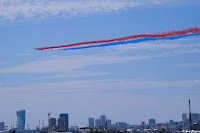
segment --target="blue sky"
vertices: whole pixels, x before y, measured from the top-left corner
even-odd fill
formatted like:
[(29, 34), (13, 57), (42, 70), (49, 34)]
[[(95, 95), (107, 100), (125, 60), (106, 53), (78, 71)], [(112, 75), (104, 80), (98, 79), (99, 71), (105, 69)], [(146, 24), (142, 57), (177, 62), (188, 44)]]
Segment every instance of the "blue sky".
[(148, 33), (159, 33), (185, 29), (193, 27), (200, 27), (200, 2), (197, 0), (134, 0), (104, 0), (100, 1), (96, 0), (73, 1), (65, 0), (33, 0), (29, 2), (22, 0), (2, 0), (0, 3), (0, 33), (1, 37), (0, 42), (1, 46), (0, 53), (0, 101), (1, 99), (0, 121), (5, 121), (10, 126), (11, 115), (16, 120), (15, 110), (26, 109), (26, 114), (27, 124), (31, 123), (31, 128), (35, 128), (39, 120), (45, 120), (45, 125), (47, 125), (47, 115), (50, 111), (53, 117), (58, 117), (59, 113), (69, 113), (70, 122), (70, 126), (77, 124), (81, 126), (86, 126), (89, 117), (93, 117), (97, 118), (102, 114), (106, 114), (113, 122), (124, 121), (133, 124), (138, 124), (142, 121), (148, 122), (148, 118), (154, 118), (159, 122), (165, 122), (171, 119), (178, 121), (181, 120), (181, 113), (188, 112), (188, 99), (191, 98), (192, 104), (192, 111), (200, 113), (199, 101), (200, 85), (200, 37), (196, 36), (174, 40), (162, 40), (116, 46), (67, 51), (37, 51), (33, 48), (68, 44), (87, 41), (110, 39), (132, 35)]

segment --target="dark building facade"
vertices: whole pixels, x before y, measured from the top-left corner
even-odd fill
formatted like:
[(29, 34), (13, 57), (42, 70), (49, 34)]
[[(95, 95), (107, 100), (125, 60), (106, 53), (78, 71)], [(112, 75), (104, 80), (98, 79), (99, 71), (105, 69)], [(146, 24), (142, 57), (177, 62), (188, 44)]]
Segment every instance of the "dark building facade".
[(91, 118), (88, 119), (89, 123), (89, 128), (94, 128), (94, 118), (89, 117)]
[(25, 110), (20, 110), (16, 112), (17, 116), (17, 124), (16, 127), (17, 125), (17, 130), (20, 131), (24, 131), (25, 129)]
[(101, 125), (100, 119), (95, 119), (95, 128), (98, 128), (99, 129)]
[(154, 119), (149, 119), (149, 125), (151, 126), (155, 126), (156, 124), (156, 120)]
[(107, 119), (107, 128), (111, 128), (111, 120), (109, 119)]
[(56, 118), (50, 118), (49, 121), (49, 126), (48, 131), (51, 132), (55, 129), (56, 125)]
[(66, 130), (66, 125), (65, 118), (63, 117), (59, 118), (58, 119), (58, 131), (61, 132), (65, 132)]
[(3, 131), (5, 126), (4, 122), (0, 122), (0, 131)]
[(101, 125), (99, 126), (103, 126), (101, 127), (106, 128), (106, 116), (105, 115), (101, 115), (100, 118), (100, 123)]
[(63, 113), (59, 115), (60, 118), (64, 118), (65, 120), (66, 130), (70, 129), (69, 128), (69, 117), (67, 113)]

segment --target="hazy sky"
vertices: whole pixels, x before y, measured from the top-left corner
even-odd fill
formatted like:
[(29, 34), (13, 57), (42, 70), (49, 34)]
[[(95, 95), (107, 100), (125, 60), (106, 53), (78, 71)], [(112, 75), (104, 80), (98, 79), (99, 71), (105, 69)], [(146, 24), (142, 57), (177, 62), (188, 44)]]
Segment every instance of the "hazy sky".
[(171, 119), (177, 121), (181, 120), (181, 113), (185, 112), (188, 113), (188, 99), (191, 98), (192, 106), (192, 112), (196, 112), (200, 113), (200, 108), (199, 104), (200, 100), (200, 36), (191, 37), (174, 40), (164, 40), (99, 48), (92, 48), (79, 50), (65, 51), (37, 51), (33, 48), (62, 45), (87, 41), (102, 40), (147, 33), (159, 33), (185, 29), (193, 27), (200, 27), (200, 0), (31, 0), (31, 2), (26, 0), (0, 0), (0, 102), (0, 121), (4, 121), (9, 127), (11, 122), (11, 115), (16, 120), (16, 111), (20, 109), (26, 109), (26, 123), (31, 125), (31, 128), (35, 128), (39, 120), (45, 120), (45, 125), (47, 125), (47, 115), (50, 111), (53, 117), (58, 117), (59, 113), (68, 113), (70, 126), (75, 124), (81, 126), (86, 126), (88, 122), (89, 117), (99, 118), (100, 114), (104, 114), (114, 122), (123, 121), (133, 124), (138, 124), (142, 121), (148, 122), (148, 118), (154, 118), (159, 122), (165, 122)]

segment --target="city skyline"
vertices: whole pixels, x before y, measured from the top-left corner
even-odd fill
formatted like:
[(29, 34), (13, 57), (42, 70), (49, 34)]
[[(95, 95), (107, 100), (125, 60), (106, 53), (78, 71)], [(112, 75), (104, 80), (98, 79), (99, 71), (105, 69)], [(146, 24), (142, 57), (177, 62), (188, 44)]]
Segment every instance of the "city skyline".
[[(200, 0), (194, 0), (101, 0), (33, 0), (29, 1), (25, 0), (0, 0), (0, 101), (0, 120), (11, 126), (13, 122), (15, 127), (17, 122), (16, 111), (23, 109), (26, 110), (26, 123), (29, 124), (31, 129), (35, 127), (44, 120), (46, 126), (49, 112), (53, 118), (58, 118), (60, 113), (65, 113), (69, 114), (69, 125), (74, 125), (87, 126), (89, 116), (98, 119), (100, 115), (104, 115), (114, 122), (123, 122), (139, 124), (144, 120), (147, 124), (150, 118), (154, 118), (158, 122), (162, 123), (171, 120), (177, 121), (182, 120), (182, 113), (185, 112), (188, 116), (188, 99), (191, 99), (192, 112), (199, 112), (200, 95), (200, 37), (199, 35), (173, 40), (160, 40), (140, 42), (136, 44), (132, 43), (123, 45), (64, 51), (64, 50), (53, 51), (55, 50), (39, 51), (34, 48), (57, 46), (99, 40), (107, 40), (135, 35), (146, 34), (162, 34), (163, 32), (180, 31), (190, 28), (200, 28)], [(62, 117), (59, 124), (64, 125)]]
[[(25, 110), (23, 109), (20, 110), (16, 111), (17, 117), (19, 119), (16, 124), (16, 127), (14, 127), (14, 123), (15, 125), (14, 121), (11, 126), (7, 125), (6, 123), (2, 121), (2, 122), (0, 121), (1, 128), (0, 129), (3, 129), (2, 126), (2, 125), (5, 127), (8, 127), (4, 129), (9, 129), (15, 128), (19, 130), (17, 131), (30, 130), (37, 129), (37, 128), (41, 129), (48, 126), (52, 126), (57, 125), (59, 130), (59, 123), (61, 123), (62, 117), (65, 122), (64, 125), (66, 125), (66, 129), (68, 130), (72, 127), (74, 126), (83, 127), (96, 128), (100, 128), (101, 126), (105, 128), (109, 128), (111, 125), (119, 123), (125, 123), (131, 125), (142, 125), (143, 122), (145, 125), (149, 125), (151, 127), (155, 127), (156, 124), (164, 124), (168, 123), (169, 124), (177, 122), (182, 122), (186, 125), (185, 126), (189, 124), (189, 113), (182, 113), (181, 116), (182, 116), (180, 120), (175, 120), (169, 119), (168, 121), (162, 122), (157, 121), (156, 119), (151, 117), (146, 121), (140, 121), (140, 123), (129, 123), (125, 121), (114, 121), (114, 122), (105, 115), (98, 115), (100, 116), (96, 118), (94, 117), (89, 117), (88, 119), (88, 123), (85, 125), (79, 125), (74, 123), (74, 125), (68, 125), (69, 121), (71, 121), (73, 124), (73, 120), (70, 120), (69, 119), (69, 114), (65, 113), (60, 113), (58, 117), (51, 117), (49, 113), (48, 114), (50, 121), (47, 118), (46, 122), (47, 122), (47, 124), (44, 125), (44, 122), (45, 120), (42, 120), (43, 123), (41, 127), (40, 119), (38, 125), (35, 127), (30, 128), (30, 123), (29, 125), (26, 121), (25, 123)], [(192, 119), (192, 124), (200, 122), (200, 113), (191, 113)], [(104, 124), (104, 119), (105, 121), (105, 125), (106, 123), (108, 124), (107, 127), (103, 125), (102, 124), (102, 120)], [(92, 119), (93, 125), (94, 126), (90, 127), (90, 123)], [(95, 120), (99, 120), (99, 126), (95, 126), (97, 125), (97, 121)], [(48, 129), (51, 131), (54, 129), (52, 128)], [(48, 121), (50, 123), (52, 124), (48, 125)], [(11, 121), (11, 122), (13, 121), (13, 117)], [(66, 124), (67, 122), (67, 126)], [(20, 128), (17, 128), (18, 127)]]

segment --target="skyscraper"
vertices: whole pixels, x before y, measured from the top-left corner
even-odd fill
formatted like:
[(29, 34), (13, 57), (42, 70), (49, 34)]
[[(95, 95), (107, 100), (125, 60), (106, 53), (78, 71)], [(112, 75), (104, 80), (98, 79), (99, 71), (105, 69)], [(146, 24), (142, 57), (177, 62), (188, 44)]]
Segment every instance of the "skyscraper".
[(100, 128), (101, 124), (100, 119), (95, 119), (95, 128)]
[(5, 124), (4, 126), (4, 122), (0, 122), (0, 131), (4, 130)]
[(105, 115), (101, 115), (100, 118), (100, 123), (103, 128), (107, 127), (106, 126), (106, 116)]
[(199, 118), (199, 114), (197, 113), (191, 113), (192, 124), (193, 123), (198, 123), (200, 119)]
[(169, 120), (169, 124), (173, 125), (174, 123), (174, 121), (173, 120)]
[(69, 127), (69, 121), (68, 123), (69, 118), (67, 113), (63, 113), (59, 115), (60, 118), (64, 118), (65, 120), (66, 128), (68, 131)]
[(182, 113), (182, 121), (185, 122), (187, 121), (187, 114), (186, 113)]
[(111, 120), (109, 118), (107, 121), (107, 127), (110, 128), (111, 128)]
[(151, 126), (155, 126), (156, 124), (156, 120), (154, 119), (149, 119), (149, 125)]
[(25, 110), (20, 110), (16, 112), (17, 116), (17, 129), (18, 131), (22, 131), (25, 130)]
[(63, 132), (66, 131), (66, 127), (65, 118), (63, 117), (59, 118), (58, 119), (58, 130), (59, 132)]
[(89, 117), (91, 118), (87, 119), (89, 120), (89, 128), (94, 128), (94, 118)]
[(48, 127), (49, 132), (52, 132), (54, 128), (56, 125), (56, 118), (49, 118), (49, 129)]

